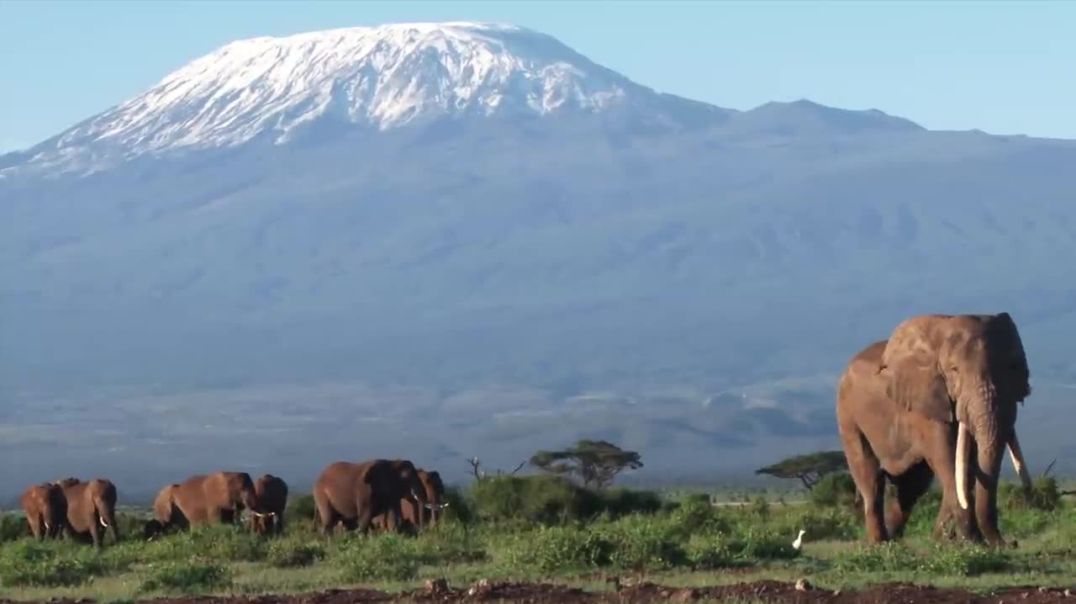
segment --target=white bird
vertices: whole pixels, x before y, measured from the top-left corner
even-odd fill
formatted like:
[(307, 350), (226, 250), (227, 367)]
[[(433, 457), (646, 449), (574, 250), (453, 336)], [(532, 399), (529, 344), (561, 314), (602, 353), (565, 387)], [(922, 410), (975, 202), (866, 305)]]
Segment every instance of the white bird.
[(805, 534), (805, 530), (801, 529), (796, 539), (793, 541), (792, 545), (795, 550), (800, 550), (802, 546), (802, 539)]

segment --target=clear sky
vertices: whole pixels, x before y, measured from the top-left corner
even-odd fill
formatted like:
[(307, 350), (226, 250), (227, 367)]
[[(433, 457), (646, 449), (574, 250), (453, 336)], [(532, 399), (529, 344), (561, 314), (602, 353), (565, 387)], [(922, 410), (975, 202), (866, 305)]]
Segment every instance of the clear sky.
[(340, 27), (410, 21), (479, 20), (515, 23), (550, 34), (592, 59), (654, 89), (744, 110), (768, 101), (806, 99), (844, 108), (877, 108), (935, 129), (978, 129), (997, 133), (1076, 138), (1076, 2), (828, 2), (520, 2), (382, 2), (133, 2), (0, 0), (0, 151), (29, 146), (146, 89), (175, 68), (234, 39)]

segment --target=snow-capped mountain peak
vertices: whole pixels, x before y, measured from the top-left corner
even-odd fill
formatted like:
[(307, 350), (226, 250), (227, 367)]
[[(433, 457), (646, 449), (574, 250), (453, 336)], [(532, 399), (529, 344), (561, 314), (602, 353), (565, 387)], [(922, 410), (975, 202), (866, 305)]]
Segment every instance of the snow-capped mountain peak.
[(285, 143), (305, 127), (327, 117), (352, 126), (383, 130), (449, 115), (527, 114), (541, 116), (567, 111), (599, 112), (638, 97), (658, 97), (652, 91), (594, 63), (547, 35), (511, 25), (454, 22), (401, 24), (338, 29), (278, 37), (260, 37), (232, 42), (176, 70), (144, 93), (78, 125), (30, 152), (39, 165), (92, 157), (94, 162), (176, 150), (235, 146), (261, 136), (275, 143)]

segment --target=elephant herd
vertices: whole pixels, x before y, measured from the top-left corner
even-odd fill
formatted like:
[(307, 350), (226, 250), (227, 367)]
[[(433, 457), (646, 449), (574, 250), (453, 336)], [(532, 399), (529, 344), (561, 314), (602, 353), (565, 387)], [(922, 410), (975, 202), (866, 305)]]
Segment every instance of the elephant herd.
[[(887, 339), (870, 344), (851, 359), (838, 383), (836, 414), (839, 433), (852, 477), (862, 499), (868, 540), (881, 541), (901, 536), (913, 506), (937, 476), (943, 496), (935, 527), (936, 536), (958, 532), (963, 538), (1002, 545), (997, 516), (998, 481), (1003, 453), (1007, 450), (1025, 488), (1030, 488), (1030, 479), (1015, 430), (1018, 405), (1030, 394), (1029, 369), (1021, 338), (1013, 319), (1006, 312), (995, 315), (933, 315), (913, 317), (899, 324)], [(336, 462), (325, 468), (316, 480), (313, 493), (319, 531), (328, 535), (339, 527), (349, 530), (420, 528), (435, 520), (444, 507), (444, 488), (437, 473), (417, 469), (410, 461), (380, 459), (358, 463)], [(147, 527), (147, 534), (197, 524), (238, 522), (242, 510), (250, 510), (252, 528), (259, 533), (281, 532), (288, 488), (280, 479), (267, 474), (254, 482), (247, 473), (220, 472), (164, 487), (154, 503), (155, 518)], [(105, 529), (118, 538), (115, 516), (116, 490), (110, 481), (69, 479), (28, 488), (21, 501), (34, 537), (55, 537), (64, 532), (87, 536), (99, 547)], [(896, 497), (885, 506), (885, 483), (892, 484)]]
[[(329, 465), (317, 478), (313, 495), (316, 507), (316, 524), (322, 534), (329, 535), (339, 529), (368, 531), (372, 527), (385, 531), (416, 530), (436, 522), (448, 503), (444, 500), (445, 489), (438, 472), (417, 469), (411, 461), (378, 459), (359, 463), (337, 462)], [(181, 483), (170, 484), (161, 489), (153, 503), (153, 518), (144, 525), (144, 537), (150, 539), (167, 532), (208, 524), (240, 524), (245, 511), (249, 513), (247, 523), (253, 532), (264, 535), (279, 534), (284, 530), (284, 514), (288, 497), (288, 486), (281, 478), (267, 474), (254, 481), (247, 472), (222, 472), (193, 476)], [(115, 516), (117, 490), (112, 482), (100, 478), (84, 482), (74, 477), (56, 482), (33, 485), (24, 492), (21, 502), (31, 533), (37, 539), (69, 537), (101, 546), (107, 530), (116, 542), (120, 538)]]

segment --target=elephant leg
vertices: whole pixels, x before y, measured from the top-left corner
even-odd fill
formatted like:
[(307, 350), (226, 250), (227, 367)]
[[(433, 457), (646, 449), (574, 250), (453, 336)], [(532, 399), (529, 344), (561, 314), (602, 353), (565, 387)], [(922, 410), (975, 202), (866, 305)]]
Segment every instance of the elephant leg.
[(373, 518), (372, 511), (367, 505), (367, 507), (360, 509), (357, 521), (357, 528), (363, 535), (367, 534), (371, 525)]
[(102, 532), (100, 527), (98, 524), (96, 516), (90, 523), (89, 531), (92, 542), (95, 549), (100, 549), (102, 545)]
[(315, 502), (316, 508), (316, 514), (319, 525), (319, 529), (323, 536), (328, 537), (332, 536), (333, 530), (339, 519), (335, 511), (326, 499), (317, 498)]
[(933, 473), (926, 462), (920, 462), (901, 475), (892, 478), (896, 492), (896, 497), (890, 503), (887, 510), (886, 519), (887, 531), (891, 538), (899, 538), (903, 536), (905, 527), (915, 503), (929, 488), (933, 480)]
[(883, 514), (885, 481), (877, 458), (862, 434), (856, 430), (842, 430), (841, 435), (849, 467), (854, 481), (863, 501), (867, 538), (871, 542), (881, 542), (888, 539)]
[(939, 423), (923, 438), (924, 449), (929, 452), (927, 462), (937, 478), (942, 490), (942, 500), (934, 530), (934, 538), (941, 538), (946, 530), (946, 523), (951, 520), (956, 526), (956, 530), (960, 537), (967, 540), (976, 540), (976, 532), (973, 527), (972, 509), (964, 509), (960, 507), (956, 493), (955, 444), (954, 425)]

